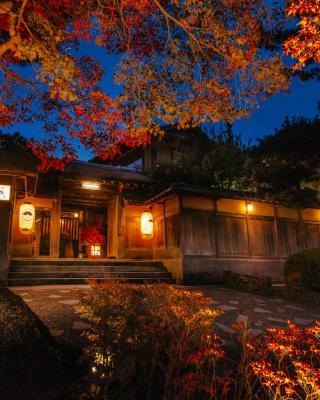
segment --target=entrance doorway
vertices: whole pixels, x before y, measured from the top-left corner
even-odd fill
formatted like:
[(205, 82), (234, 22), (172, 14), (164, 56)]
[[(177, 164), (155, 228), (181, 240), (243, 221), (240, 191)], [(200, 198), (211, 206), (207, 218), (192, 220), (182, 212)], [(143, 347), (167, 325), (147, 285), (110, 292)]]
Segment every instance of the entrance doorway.
[(60, 247), (59, 252), (60, 258), (107, 258), (107, 230), (108, 222), (107, 207), (79, 207), (75, 206), (62, 209), (60, 221)]

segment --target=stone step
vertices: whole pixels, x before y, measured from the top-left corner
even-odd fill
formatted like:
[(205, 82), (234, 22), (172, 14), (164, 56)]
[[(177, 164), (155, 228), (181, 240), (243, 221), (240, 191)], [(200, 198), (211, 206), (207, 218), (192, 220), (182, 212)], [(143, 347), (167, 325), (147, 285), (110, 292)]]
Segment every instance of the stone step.
[(166, 268), (162, 265), (158, 266), (159, 265), (145, 265), (127, 266), (123, 265), (113, 266), (107, 266), (85, 265), (69, 265), (65, 266), (61, 265), (26, 265), (11, 265), (10, 272), (15, 272), (19, 273), (28, 272), (35, 272), (33, 273), (42, 272), (50, 272), (54, 271), (59, 272), (65, 271), (66, 272), (80, 271), (87, 272), (112, 272), (116, 271), (123, 272), (157, 272), (162, 271), (166, 272)]
[[(86, 284), (88, 279), (84, 278), (40, 278), (38, 279), (9, 279), (8, 282), (9, 286), (28, 286), (49, 285), (69, 285)], [(161, 282), (170, 284), (176, 282), (171, 278), (159, 278), (155, 279), (141, 278), (135, 278), (125, 279), (116, 277), (118, 278), (112, 278), (114, 280), (125, 280), (129, 283), (152, 283)], [(111, 278), (97, 278), (96, 281), (99, 282), (104, 282), (110, 280)]]
[(161, 266), (164, 264), (160, 261), (144, 260), (119, 260), (101, 259), (97, 260), (93, 259), (59, 259), (37, 258), (31, 258), (27, 259), (11, 259), (11, 266), (26, 266), (45, 265), (70, 266), (74, 265), (107, 266)]
[(167, 278), (171, 278), (171, 275), (167, 272), (125, 272), (115, 271), (106, 273), (104, 272), (88, 272), (80, 271), (66, 272), (60, 271), (44, 272), (41, 271), (37, 272), (18, 272), (20, 273), (13, 272), (9, 272), (9, 281), (13, 279), (27, 279), (29, 280), (50, 278), (48, 279), (57, 278), (57, 279), (64, 278), (84, 278), (88, 279), (103, 278), (117, 278), (128, 279), (135, 278), (150, 279)]
[(119, 279), (137, 283), (150, 282), (160, 282), (174, 283), (171, 274), (168, 273), (162, 262), (149, 260), (99, 260), (77, 259), (13, 259), (9, 271), (8, 282), (9, 286), (20, 286), (60, 284), (81, 284), (86, 283), (90, 279), (101, 281), (113, 279)]

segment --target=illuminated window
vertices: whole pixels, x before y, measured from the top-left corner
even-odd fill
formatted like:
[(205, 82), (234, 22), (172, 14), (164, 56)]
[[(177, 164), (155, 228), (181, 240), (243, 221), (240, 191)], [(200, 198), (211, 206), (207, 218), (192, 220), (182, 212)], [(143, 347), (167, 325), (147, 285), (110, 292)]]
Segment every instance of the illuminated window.
[(91, 245), (91, 256), (93, 256), (97, 257), (101, 256), (101, 246), (99, 245)]
[(6, 201), (10, 200), (10, 193), (11, 187), (8, 185), (0, 185), (0, 201)]

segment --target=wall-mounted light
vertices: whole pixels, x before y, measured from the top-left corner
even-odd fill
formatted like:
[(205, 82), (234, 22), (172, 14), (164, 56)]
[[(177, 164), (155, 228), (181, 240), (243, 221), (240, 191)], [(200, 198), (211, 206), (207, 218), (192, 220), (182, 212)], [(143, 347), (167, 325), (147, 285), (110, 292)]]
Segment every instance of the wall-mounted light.
[(35, 217), (35, 208), (31, 203), (25, 202), (20, 206), (19, 215), (19, 229), (21, 233), (26, 234), (30, 234), (32, 233), (34, 229)]
[(246, 204), (246, 208), (248, 213), (252, 213), (254, 209), (253, 204), (250, 202)]
[(150, 211), (146, 211), (141, 214), (141, 233), (144, 239), (151, 239), (153, 236), (153, 216), (151, 212)]
[(92, 190), (99, 190), (101, 186), (100, 185), (99, 183), (95, 182), (82, 182), (82, 185), (81, 185), (83, 189)]
[(0, 201), (9, 201), (10, 199), (11, 186), (9, 185), (0, 185)]
[(78, 218), (79, 216), (79, 215), (76, 211), (74, 214), (74, 218)]

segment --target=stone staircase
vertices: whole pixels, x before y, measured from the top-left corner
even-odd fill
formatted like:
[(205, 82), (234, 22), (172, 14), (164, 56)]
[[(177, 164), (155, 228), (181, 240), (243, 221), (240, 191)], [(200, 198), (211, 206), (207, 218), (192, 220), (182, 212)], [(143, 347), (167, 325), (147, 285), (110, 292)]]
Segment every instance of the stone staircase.
[(50, 259), (12, 259), (8, 279), (8, 286), (24, 286), (39, 285), (82, 284), (87, 283), (90, 278), (101, 282), (112, 279), (116, 279), (123, 280), (134, 283), (144, 283), (159, 282), (174, 283), (172, 276), (166, 269), (162, 262), (145, 260), (112, 260), (108, 259), (104, 260), (74, 259)]

